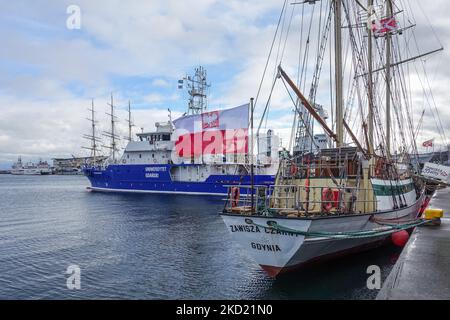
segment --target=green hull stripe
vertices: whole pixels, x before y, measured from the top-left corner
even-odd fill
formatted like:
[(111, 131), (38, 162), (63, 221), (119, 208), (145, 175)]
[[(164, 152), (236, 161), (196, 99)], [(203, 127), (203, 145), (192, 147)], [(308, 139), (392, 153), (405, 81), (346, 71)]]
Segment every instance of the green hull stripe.
[(390, 196), (394, 195), (405, 194), (410, 192), (414, 190), (414, 186), (411, 182), (411, 184), (399, 186), (389, 186), (377, 185), (373, 185), (374, 192), (376, 196)]

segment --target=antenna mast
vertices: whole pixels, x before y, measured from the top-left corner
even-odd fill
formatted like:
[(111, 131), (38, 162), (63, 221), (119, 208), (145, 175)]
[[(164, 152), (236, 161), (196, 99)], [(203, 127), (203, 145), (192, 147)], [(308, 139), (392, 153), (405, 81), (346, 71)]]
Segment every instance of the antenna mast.
[(202, 113), (207, 110), (207, 91), (211, 85), (207, 83), (207, 73), (205, 69), (201, 66), (196, 68), (194, 77), (188, 76), (178, 81), (179, 85), (179, 89), (183, 89), (183, 85), (186, 84), (189, 96), (188, 110), (187, 115), (197, 115)]

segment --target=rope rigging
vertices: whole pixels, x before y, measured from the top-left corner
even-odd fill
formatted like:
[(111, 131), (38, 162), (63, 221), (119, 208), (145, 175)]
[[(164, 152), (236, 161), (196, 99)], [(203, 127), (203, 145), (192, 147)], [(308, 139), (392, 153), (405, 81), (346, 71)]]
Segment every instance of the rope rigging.
[[(392, 61), (390, 100), (392, 104), (391, 137), (392, 142), (390, 151), (385, 150), (387, 137), (384, 122), (386, 111), (386, 73), (378, 71), (386, 69), (386, 57), (385, 36), (381, 35), (374, 37), (373, 54), (373, 81), (372, 96), (368, 96), (369, 89), (368, 64), (369, 54), (366, 25), (361, 15), (368, 10), (359, 1), (343, 1), (343, 28), (348, 30), (343, 40), (346, 40), (343, 55), (344, 87), (346, 93), (343, 116), (352, 133), (344, 132), (345, 140), (355, 139), (366, 142), (365, 146), (369, 146), (367, 129), (369, 118), (369, 99), (372, 99), (374, 150), (381, 156), (387, 157), (392, 151), (394, 162), (413, 156), (417, 158), (418, 150), (415, 139), (418, 135), (414, 120), (414, 100), (412, 96), (412, 80), (411, 71), (415, 70), (418, 76), (420, 72), (425, 77), (417, 77), (442, 140), (446, 141), (445, 129), (438, 114), (437, 102), (431, 91), (431, 85), (424, 60), (420, 58), (420, 65), (422, 70), (418, 70), (416, 63), (408, 57), (412, 56), (411, 44), (415, 45), (416, 51), (420, 52), (414, 28), (415, 18), (402, 11), (394, 2), (393, 16), (403, 28), (392, 32)], [(291, 63), (286, 58), (287, 53), (291, 51), (287, 41), (298, 32), (291, 26), (295, 21), (300, 22), (296, 75), (297, 87), (305, 91), (307, 79), (311, 78), (308, 100), (313, 107), (317, 107), (316, 101), (322, 101), (326, 91), (331, 107), (334, 103), (332, 68), (331, 30), (333, 11), (333, 0), (321, 1), (312, 1), (292, 4), (292, 9), (288, 9), (286, 0), (281, 11), (255, 101), (255, 108), (260, 97), (269, 66), (274, 62), (273, 79), (263, 111), (257, 134), (258, 136), (263, 126), (267, 127), (272, 104), (284, 102), (273, 93), (279, 78), (278, 65)], [(293, 97), (283, 81), (293, 107), (294, 114), (289, 139), (289, 151), (313, 151), (320, 146), (315, 141), (315, 120), (297, 97)], [(329, 67), (330, 73), (329, 86), (321, 87), (321, 77), (324, 67)], [(388, 176), (394, 179), (399, 175), (394, 165)], [(335, 127), (335, 111), (331, 108), (331, 129)], [(411, 8), (411, 3), (400, 0), (396, 2)], [(331, 57), (329, 63), (325, 65), (327, 51)], [(296, 11), (297, 5), (301, 5), (301, 10)], [(311, 35), (317, 32), (317, 40)], [(310, 64), (310, 58), (314, 57), (314, 63)], [(375, 1), (375, 5), (379, 5), (381, 1)], [(271, 60), (275, 51), (275, 61)]]

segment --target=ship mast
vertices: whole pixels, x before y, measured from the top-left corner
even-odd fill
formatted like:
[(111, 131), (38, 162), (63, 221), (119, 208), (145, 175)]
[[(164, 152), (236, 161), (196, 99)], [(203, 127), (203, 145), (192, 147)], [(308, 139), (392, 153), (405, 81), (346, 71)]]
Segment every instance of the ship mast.
[(127, 140), (131, 142), (133, 140), (132, 137), (132, 130), (134, 126), (133, 121), (132, 123), (131, 112), (131, 103), (129, 100), (128, 107), (128, 118), (127, 122), (128, 124), (128, 135)]
[(183, 89), (185, 83), (186, 84), (189, 96), (188, 110), (187, 115), (198, 115), (203, 113), (207, 108), (207, 91), (211, 85), (207, 83), (207, 73), (205, 69), (201, 66), (196, 68), (194, 77), (187, 76), (182, 79), (178, 81), (179, 85), (178, 89)]
[(111, 156), (114, 163), (115, 163), (116, 159), (117, 144), (116, 139), (118, 139), (117, 135), (115, 133), (115, 128), (116, 118), (114, 114), (115, 110), (114, 103), (113, 94), (111, 94), (111, 102), (107, 104), (110, 106), (110, 113), (106, 113), (111, 119), (111, 131), (109, 132), (104, 132), (104, 136), (109, 137), (111, 140), (111, 145), (109, 146), (104, 146), (107, 148), (111, 149)]
[(112, 157), (114, 163), (115, 161), (116, 142), (115, 140), (115, 130), (114, 107), (113, 95), (111, 93), (111, 101), (110, 105), (111, 109), (111, 115), (110, 113), (111, 119), (111, 139)]
[(95, 128), (96, 128), (95, 119), (94, 101), (92, 98), (91, 114), (91, 118), (92, 122), (91, 127), (92, 125), (92, 149), (94, 165), (95, 165), (96, 161), (96, 155), (97, 157), (96, 151), (97, 147), (96, 145)]
[(335, 22), (335, 75), (336, 97), (336, 125), (337, 147), (339, 148), (344, 145), (344, 135), (343, 131), (344, 127), (343, 100), (343, 78), (342, 55), (342, 32), (341, 28), (342, 14), (342, 0), (334, 0)]
[[(389, 30), (386, 34), (386, 154), (389, 160), (390, 159), (391, 145), (391, 67), (392, 35)], [(387, 19), (391, 19), (393, 14), (392, 0), (387, 0)]]
[(254, 98), (251, 98), (250, 107), (250, 125), (251, 135), (250, 139), (251, 143), (250, 150), (249, 155), (250, 153), (251, 183), (251, 207), (252, 213), (254, 212), (255, 208), (255, 196), (254, 198), (255, 183), (254, 174), (255, 176), (254, 169)]
[(96, 137), (96, 129), (95, 110), (94, 99), (92, 99), (91, 109), (90, 107), (88, 110), (91, 114), (91, 118), (86, 119), (91, 122), (91, 135), (84, 135), (83, 138), (91, 141), (91, 146), (89, 147), (83, 147), (83, 149), (86, 149), (91, 151), (91, 156), (93, 160), (94, 167), (97, 162), (97, 155), (98, 147), (97, 142), (100, 142), (100, 139)]
[(369, 106), (368, 115), (368, 140), (369, 153), (372, 157), (375, 153), (374, 148), (374, 103), (373, 80), (373, 34), (372, 27), (373, 17), (375, 13), (373, 0), (368, 0), (368, 19), (367, 23), (368, 33), (368, 102)]

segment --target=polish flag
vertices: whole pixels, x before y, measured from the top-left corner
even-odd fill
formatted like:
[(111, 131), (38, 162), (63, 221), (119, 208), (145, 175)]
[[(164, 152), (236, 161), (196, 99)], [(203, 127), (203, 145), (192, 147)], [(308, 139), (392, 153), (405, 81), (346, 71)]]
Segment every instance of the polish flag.
[(433, 147), (434, 141), (434, 139), (426, 141), (423, 143), (423, 147), (430, 148), (428, 147)]
[(188, 157), (206, 155), (244, 154), (248, 153), (248, 136), (249, 114), (249, 103), (232, 109), (207, 112), (200, 115), (193, 115), (183, 117), (174, 121), (176, 142), (175, 141), (176, 150), (176, 154), (181, 157)]
[(397, 19), (393, 18), (384, 18), (386, 19), (377, 20), (372, 23), (372, 30), (376, 37), (377, 36), (381, 36), (390, 32), (396, 31), (398, 27)]

